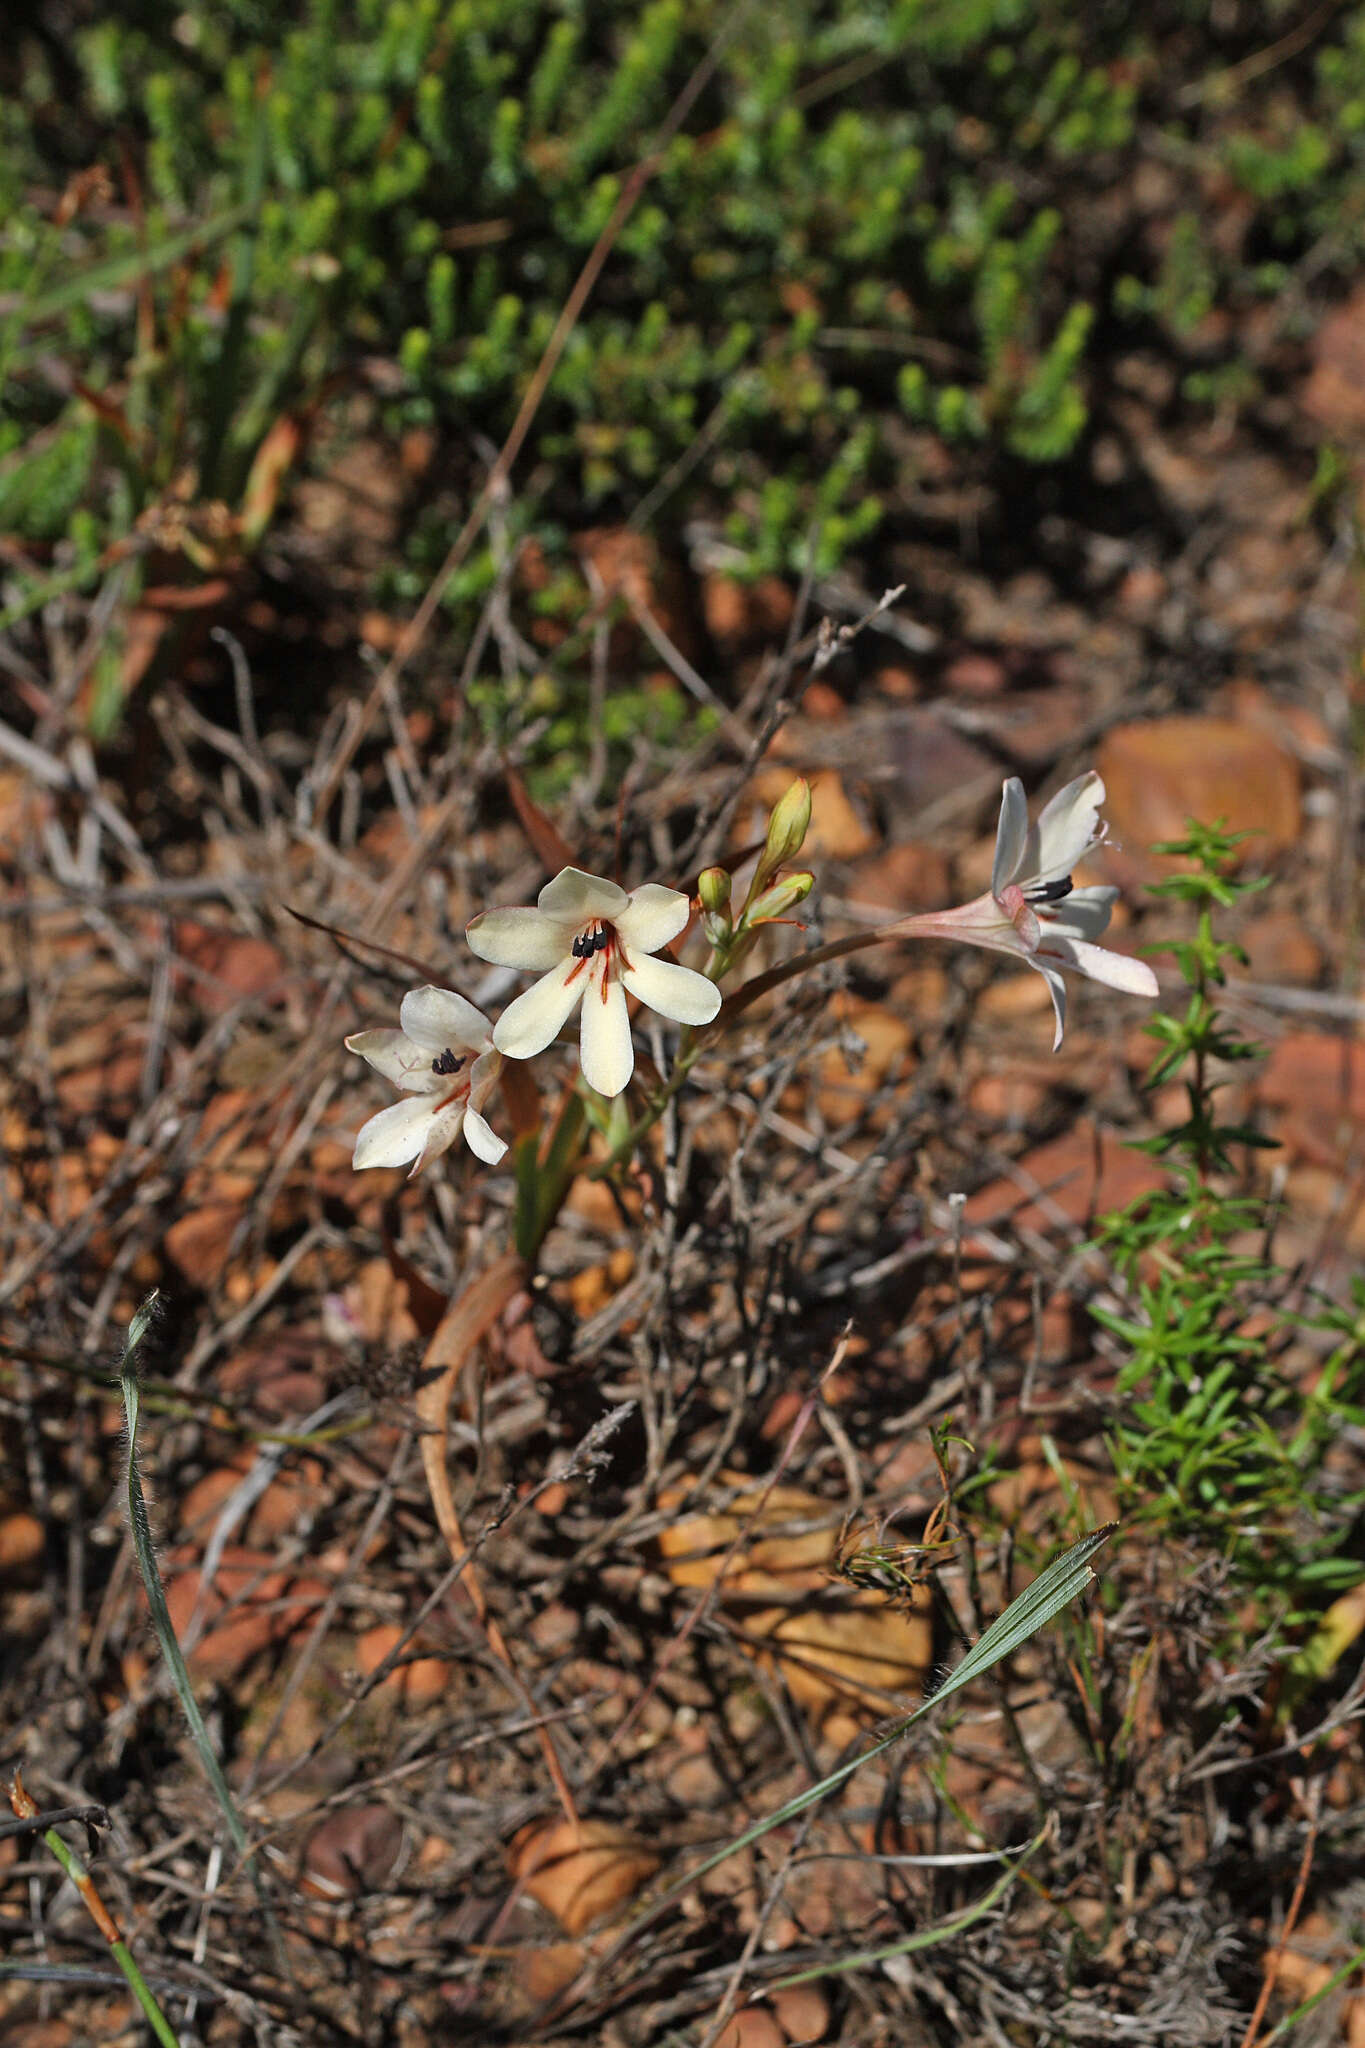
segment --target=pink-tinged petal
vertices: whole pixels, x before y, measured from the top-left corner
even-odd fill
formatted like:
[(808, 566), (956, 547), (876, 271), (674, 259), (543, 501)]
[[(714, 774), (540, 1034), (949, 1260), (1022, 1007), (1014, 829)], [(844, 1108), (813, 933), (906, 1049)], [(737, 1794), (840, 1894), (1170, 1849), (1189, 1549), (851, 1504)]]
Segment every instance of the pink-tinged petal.
[(1107, 928), (1119, 891), (1112, 886), (1090, 886), (1075, 890), (1055, 906), (1048, 906), (1042, 921), (1045, 945), (1053, 934), (1070, 939), (1093, 941)]
[(353, 1157), (353, 1169), (360, 1170), (375, 1167), (394, 1167), (407, 1164), (421, 1154), (433, 1121), (431, 1102), (419, 1097), (410, 1096), (378, 1112), (364, 1124), (357, 1136)]
[(345, 1039), (347, 1049), (361, 1056), (387, 1080), (409, 1093), (434, 1093), (442, 1091), (447, 1084), (432, 1072), (431, 1054), (412, 1042), (401, 1030), (382, 1028), (353, 1034)]
[(583, 963), (570, 957), (562, 957), (555, 967), (510, 1004), (494, 1026), (494, 1046), (504, 1055), (519, 1059), (531, 1058), (552, 1042), (580, 999), (589, 980)]
[(1094, 980), (1127, 993), (1153, 998), (1160, 992), (1154, 970), (1146, 962), (1079, 939), (1053, 938), (1049, 936), (1037, 958), (1038, 962), (1054, 960)]
[(1022, 783), (1018, 777), (1009, 777), (1003, 785), (992, 876), (992, 894), (998, 897), (1006, 886), (1018, 878), (1028, 837), (1027, 806)]
[(469, 1107), (464, 1114), (463, 1129), (465, 1140), (471, 1151), (483, 1162), (492, 1166), (498, 1165), (508, 1150), (506, 1142), (499, 1138), (479, 1112)]
[(1001, 908), (1008, 917), (1023, 951), (1031, 956), (1037, 949), (1042, 937), (1042, 928), (1038, 915), (1026, 900), (1022, 889), (1016, 884), (1009, 884), (999, 900)]
[(698, 1025), (709, 1023), (720, 1009), (721, 993), (716, 984), (697, 972), (668, 961), (642, 955), (629, 969), (623, 969), (621, 977), (625, 989), (658, 1014), (681, 1024)]
[(1031, 952), (1013, 923), (992, 894), (987, 893), (963, 905), (942, 911), (914, 914), (898, 922), (896, 929), (906, 936), (931, 937), (971, 944), (1028, 958)]
[(436, 1111), (431, 1119), (423, 1147), (414, 1164), (409, 1178), (414, 1178), (435, 1159), (448, 1150), (458, 1137), (466, 1116), (466, 1099), (462, 1094), (459, 1099), (448, 1103)]
[(627, 1086), (633, 1072), (634, 1056), (625, 991), (615, 977), (604, 977), (590, 985), (583, 1003), (580, 1044), (580, 1067), (587, 1083), (605, 1097), (616, 1097)]
[(547, 919), (538, 909), (527, 907), (499, 907), (476, 916), (466, 927), (466, 939), (472, 951), (481, 959), (506, 967), (542, 971), (555, 965), (568, 950), (569, 940), (562, 926)]
[(574, 929), (594, 919), (613, 921), (626, 909), (629, 899), (625, 891), (608, 879), (592, 875), (573, 867), (567, 867), (542, 888), (537, 900), (537, 907), (541, 915), (557, 923)]
[(1101, 837), (1098, 812), (1105, 799), (1105, 787), (1099, 774), (1092, 770), (1070, 782), (1048, 802), (1028, 835), (1021, 862), (1021, 875), (1025, 882), (1046, 882), (1068, 876), (1090, 847)]
[(658, 884), (646, 884), (631, 893), (627, 906), (613, 918), (617, 932), (631, 953), (653, 954), (678, 936), (686, 926), (691, 908), (689, 898), (683, 893)]
[(488, 1018), (458, 993), (430, 985), (406, 993), (400, 1008), (400, 1020), (403, 1030), (416, 1045), (436, 1054), (448, 1049), (476, 1050), (490, 1042), (491, 1028)]

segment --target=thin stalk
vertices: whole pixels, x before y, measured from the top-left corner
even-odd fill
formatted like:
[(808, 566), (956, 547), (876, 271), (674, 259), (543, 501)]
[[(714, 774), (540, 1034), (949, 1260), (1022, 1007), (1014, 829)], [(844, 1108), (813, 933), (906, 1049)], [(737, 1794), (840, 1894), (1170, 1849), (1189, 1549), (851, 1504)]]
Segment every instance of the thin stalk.
[[(43, 1841), (81, 1897), (94, 1922), (109, 1945), (110, 1953), (126, 1981), (161, 2048), (180, 2048), (179, 2039), (154, 1996), (80, 1857), (64, 1842), (53, 1826), (42, 1830)], [(36, 1820), (39, 1810), (16, 1772), (11, 1785), (10, 1804), (17, 1817), (24, 1820)]]

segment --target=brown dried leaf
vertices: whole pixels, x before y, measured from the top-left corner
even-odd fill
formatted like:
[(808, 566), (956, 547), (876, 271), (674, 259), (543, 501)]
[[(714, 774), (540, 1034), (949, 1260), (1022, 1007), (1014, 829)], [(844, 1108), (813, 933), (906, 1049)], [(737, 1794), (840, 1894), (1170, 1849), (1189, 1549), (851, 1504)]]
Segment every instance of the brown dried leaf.
[[(884, 1695), (919, 1691), (933, 1658), (927, 1594), (907, 1613), (876, 1592), (855, 1592), (830, 1579), (840, 1536), (827, 1503), (795, 1486), (774, 1486), (753, 1528), (746, 1528), (761, 1500), (761, 1489), (746, 1490), (725, 1513), (691, 1516), (660, 1533), (659, 1544), (669, 1576), (680, 1586), (713, 1586), (730, 1545), (743, 1530), (743, 1540), (725, 1570), (721, 1596), (731, 1610), (740, 1642), (753, 1654), (769, 1658), (768, 1643), (778, 1643), (791, 1653), (775, 1659), (794, 1697), (819, 1714), (839, 1702), (884, 1708)], [(666, 1509), (686, 1496), (681, 1488), (659, 1502)], [(734, 1474), (721, 1476), (730, 1484), (744, 1483)]]
[(508, 1851), (511, 1872), (571, 1936), (579, 1935), (633, 1898), (658, 1870), (661, 1858), (622, 1828), (608, 1821), (582, 1820), (576, 1828), (565, 1820), (531, 1823), (516, 1834)]

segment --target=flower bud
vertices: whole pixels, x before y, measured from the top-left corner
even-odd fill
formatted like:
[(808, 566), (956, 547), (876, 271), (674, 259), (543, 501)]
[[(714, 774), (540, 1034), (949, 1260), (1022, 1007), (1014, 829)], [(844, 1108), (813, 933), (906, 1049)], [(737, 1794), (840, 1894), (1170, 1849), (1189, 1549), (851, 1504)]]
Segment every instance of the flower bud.
[(698, 878), (697, 893), (704, 911), (716, 917), (725, 917), (730, 903), (732, 880), (728, 872), (720, 866), (714, 866), (703, 871)]
[(774, 807), (769, 820), (764, 850), (760, 860), (760, 868), (766, 878), (797, 855), (801, 848), (810, 824), (812, 804), (810, 786), (804, 778), (797, 778)]
[(814, 885), (815, 879), (813, 872), (797, 870), (784, 875), (759, 894), (747, 907), (744, 921), (746, 925), (753, 925), (782, 917), (808, 897)]

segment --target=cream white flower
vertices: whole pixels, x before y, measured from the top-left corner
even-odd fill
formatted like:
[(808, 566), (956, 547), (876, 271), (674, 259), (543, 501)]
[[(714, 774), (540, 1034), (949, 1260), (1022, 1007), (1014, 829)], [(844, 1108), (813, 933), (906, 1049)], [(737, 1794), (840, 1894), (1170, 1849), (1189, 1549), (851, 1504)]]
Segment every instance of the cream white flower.
[(457, 993), (430, 985), (407, 992), (400, 1007), (400, 1029), (373, 1029), (348, 1036), (344, 1043), (404, 1092), (404, 1099), (370, 1117), (357, 1135), (352, 1167), (396, 1167), (413, 1161), (413, 1177), (448, 1148), (462, 1132), (469, 1147), (484, 1163), (497, 1165), (508, 1148), (480, 1114), (502, 1067), (487, 1017)]
[(467, 941), (479, 958), (508, 967), (541, 971), (541, 979), (512, 1002), (499, 1018), (492, 1039), (499, 1052), (518, 1059), (530, 1058), (550, 1044), (581, 1000), (580, 1059), (584, 1079), (603, 1096), (618, 1096), (630, 1080), (635, 1065), (626, 994), (671, 1021), (691, 1025), (707, 1024), (717, 1013), (722, 998), (716, 985), (698, 972), (652, 956), (683, 931), (691, 908), (686, 894), (652, 883), (627, 893), (611, 881), (568, 866), (541, 890), (535, 907), (496, 908), (477, 916), (467, 927)]
[(1092, 770), (1058, 791), (1031, 826), (1021, 781), (1010, 777), (1004, 784), (990, 891), (958, 908), (911, 917), (899, 928), (926, 936), (940, 936), (1017, 955), (1043, 975), (1051, 994), (1056, 1018), (1054, 1050), (1063, 1042), (1066, 994), (1061, 969), (1069, 969), (1131, 994), (1153, 997), (1159, 992), (1155, 974), (1146, 963), (1096, 944), (1109, 921), (1118, 889), (1104, 886), (1073, 887), (1070, 873), (1083, 856), (1106, 837), (1099, 811), (1106, 795), (1101, 777)]

